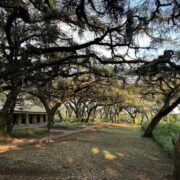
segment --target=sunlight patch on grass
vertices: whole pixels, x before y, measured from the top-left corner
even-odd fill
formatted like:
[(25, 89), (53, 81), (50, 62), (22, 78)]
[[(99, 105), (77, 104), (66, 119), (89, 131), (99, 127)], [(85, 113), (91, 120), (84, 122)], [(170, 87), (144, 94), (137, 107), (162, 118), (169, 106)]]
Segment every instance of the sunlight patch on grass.
[(111, 126), (124, 127), (131, 128), (135, 128), (139, 127), (139, 126), (135, 124), (121, 123), (116, 124), (118, 123), (114, 123), (110, 125), (113, 125)]
[(105, 159), (109, 160), (113, 160), (117, 158), (117, 157), (109, 152), (110, 151), (105, 150), (103, 151), (105, 158)]
[(66, 144), (70, 142), (69, 141), (66, 141), (62, 142), (62, 144)]
[(151, 156), (147, 156), (147, 158), (151, 160), (158, 161), (159, 159), (157, 157)]
[(20, 148), (14, 145), (10, 146), (8, 145), (6, 146), (5, 144), (4, 146), (0, 146), (0, 153), (8, 152), (8, 151), (12, 150), (16, 150), (20, 149)]
[(69, 163), (73, 163), (74, 161), (74, 159), (72, 157), (68, 156), (67, 155), (66, 159)]
[(10, 143), (15, 144), (20, 143), (24, 141), (24, 139), (20, 139), (14, 138), (7, 136), (0, 136), (0, 145), (3, 144), (1, 145), (8, 143)]
[(45, 147), (41, 144), (36, 144), (35, 147), (41, 149), (45, 149)]
[(124, 157), (124, 154), (121, 152), (117, 152), (116, 154), (121, 157)]
[(139, 174), (141, 175), (137, 175), (137, 179), (142, 180), (150, 180), (150, 178), (149, 178), (145, 175)]
[(91, 150), (93, 154), (99, 154), (100, 150), (99, 152), (99, 148), (95, 147), (94, 146)]

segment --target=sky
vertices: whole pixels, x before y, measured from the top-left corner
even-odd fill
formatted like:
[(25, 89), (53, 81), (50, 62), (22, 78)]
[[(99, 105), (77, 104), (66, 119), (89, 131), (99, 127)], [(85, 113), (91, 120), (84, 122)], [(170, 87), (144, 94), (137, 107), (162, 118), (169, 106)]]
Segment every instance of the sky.
[[(59, 27), (60, 27), (63, 32), (66, 32), (64, 33), (69, 35), (67, 36), (73, 39), (73, 41), (74, 41), (80, 44), (80, 43), (84, 43), (92, 40), (96, 38), (96, 35), (93, 33), (89, 31), (84, 31), (83, 36), (81, 37), (79, 36), (78, 31), (75, 31), (71, 29), (73, 28), (64, 23), (60, 23)], [(147, 35), (143, 34), (142, 34), (137, 37), (136, 38), (136, 42), (140, 45), (138, 46), (144, 47), (148, 47), (150, 45), (151, 41), (151, 40)], [(96, 51), (98, 48), (98, 54), (106, 56), (108, 58), (112, 57), (111, 56), (111, 51), (109, 51), (105, 48), (101, 47), (103, 46), (94, 45), (92, 49)], [(116, 54), (124, 54), (127, 50), (127, 48), (120, 47)], [(135, 56), (135, 52), (132, 48), (130, 51), (129, 49), (129, 56), (133, 58), (137, 58)], [(130, 59), (129, 57), (128, 59)]]

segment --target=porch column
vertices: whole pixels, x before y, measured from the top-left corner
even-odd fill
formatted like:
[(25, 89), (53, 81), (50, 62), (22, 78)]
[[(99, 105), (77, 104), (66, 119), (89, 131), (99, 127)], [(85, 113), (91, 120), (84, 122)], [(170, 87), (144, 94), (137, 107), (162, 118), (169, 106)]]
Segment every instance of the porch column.
[(37, 124), (37, 117), (34, 113), (33, 116), (33, 124)]
[(21, 114), (18, 114), (18, 119), (17, 117), (18, 125), (20, 125), (22, 124), (22, 118)]
[(40, 115), (40, 123), (43, 124), (43, 115)]

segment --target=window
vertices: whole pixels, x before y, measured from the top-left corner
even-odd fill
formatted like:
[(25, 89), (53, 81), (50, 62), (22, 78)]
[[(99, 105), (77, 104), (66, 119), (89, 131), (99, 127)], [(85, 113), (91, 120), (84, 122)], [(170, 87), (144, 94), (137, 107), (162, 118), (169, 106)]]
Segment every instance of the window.
[(18, 125), (18, 115), (17, 114), (13, 114), (13, 123), (14, 125)]
[(43, 115), (43, 121), (45, 124), (46, 120), (46, 115)]
[(33, 114), (29, 115), (29, 124), (33, 124), (33, 115), (31, 115)]
[(22, 122), (21, 120), (22, 124), (26, 124), (26, 114), (21, 114)]

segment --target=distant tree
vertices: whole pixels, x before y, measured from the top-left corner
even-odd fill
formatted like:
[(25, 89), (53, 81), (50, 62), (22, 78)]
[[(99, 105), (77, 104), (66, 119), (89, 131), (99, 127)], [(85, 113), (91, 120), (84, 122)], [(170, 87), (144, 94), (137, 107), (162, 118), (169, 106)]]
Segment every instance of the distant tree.
[[(124, 97), (120, 94), (120, 90), (118, 94), (117, 91), (117, 85), (114, 84), (108, 80), (108, 82), (106, 79), (102, 78), (95, 77), (95, 80), (91, 82), (91, 81), (83, 83), (83, 78), (79, 79), (75, 81), (75, 84), (82, 84), (79, 86), (83, 89), (82, 90), (74, 94), (75, 95), (66, 102), (66, 106), (67, 106), (72, 109), (75, 115), (77, 120), (81, 122), (82, 121), (88, 122), (93, 112), (95, 113), (98, 108), (106, 106), (110, 107), (114, 107), (114, 111), (115, 110), (115, 106), (119, 106), (119, 109), (124, 101)], [(87, 86), (83, 87), (83, 84)]]

